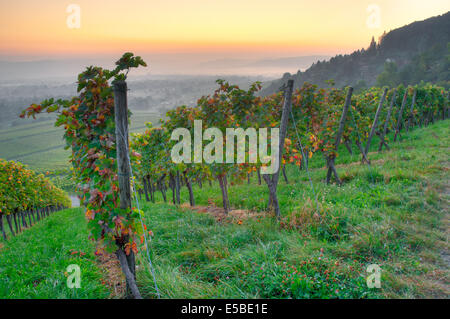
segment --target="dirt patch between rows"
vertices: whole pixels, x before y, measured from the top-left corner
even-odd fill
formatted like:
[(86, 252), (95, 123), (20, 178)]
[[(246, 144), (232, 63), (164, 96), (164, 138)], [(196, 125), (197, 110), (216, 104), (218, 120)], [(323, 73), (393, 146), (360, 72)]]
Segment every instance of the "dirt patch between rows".
[(115, 255), (111, 254), (99, 249), (97, 256), (97, 262), (99, 265), (99, 267), (104, 274), (102, 284), (108, 287), (111, 292), (111, 298), (124, 298), (126, 291), (126, 281), (121, 269), (120, 263)]
[[(358, 162), (354, 162), (347, 164), (340, 164), (334, 165), (338, 168), (347, 167), (351, 167), (361, 165), (368, 165), (366, 164), (362, 164), (361, 161), (356, 161)], [(384, 159), (379, 159), (377, 160), (371, 160), (371, 165), (382, 165), (386, 162), (385, 161)]]
[(250, 219), (259, 219), (264, 217), (271, 216), (271, 214), (266, 212), (257, 212), (243, 209), (239, 209), (231, 210), (227, 215), (224, 209), (216, 206), (210, 202), (209, 206), (197, 206), (191, 207), (189, 203), (184, 203), (180, 205), (181, 210), (182, 209), (194, 211), (198, 213), (208, 214), (214, 217), (216, 221), (221, 222), (227, 222), (241, 224), (243, 220)]
[[(335, 164), (335, 167), (338, 168), (344, 168), (358, 166), (363, 166), (368, 164), (364, 163), (363, 164), (360, 160), (358, 161), (353, 162), (346, 164)], [(371, 160), (370, 163), (372, 165), (382, 165), (386, 162), (385, 161), (384, 159), (380, 159), (376, 160)], [(321, 170), (326, 170), (328, 166), (324, 166), (319, 169)]]

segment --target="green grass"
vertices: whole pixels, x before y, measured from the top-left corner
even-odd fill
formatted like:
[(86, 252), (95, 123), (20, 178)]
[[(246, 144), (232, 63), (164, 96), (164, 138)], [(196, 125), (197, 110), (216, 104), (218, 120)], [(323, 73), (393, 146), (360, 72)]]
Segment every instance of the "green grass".
[[(311, 174), (319, 206), (318, 211), (306, 173), (295, 167), (288, 167), (290, 185), (280, 180), (279, 195), (283, 217), (281, 226), (271, 217), (254, 220), (244, 220), (242, 224), (216, 222), (212, 217), (164, 204), (158, 195), (158, 204), (144, 203), (146, 222), (155, 234), (151, 246), (157, 281), (163, 297), (174, 298), (366, 298), (448, 297), (448, 265), (443, 264), (440, 255), (448, 246), (442, 220), (448, 211), (448, 191), (444, 185), (448, 181), (449, 157), (449, 120), (421, 129), (416, 129), (408, 135), (404, 134), (401, 143), (390, 143), (392, 151), (370, 154), (371, 167), (357, 163), (359, 156), (349, 156), (342, 150), (336, 164), (348, 164), (337, 169), (345, 182), (342, 187), (324, 184), (326, 172), (319, 156), (313, 157)], [(232, 207), (260, 211), (266, 210), (268, 194), (266, 185), (258, 186), (255, 176), (251, 185), (241, 184), (229, 187)], [(212, 199), (217, 206), (221, 205), (220, 189), (215, 182), (213, 187), (195, 188), (196, 204), (206, 206)], [(138, 281), (146, 297), (154, 297), (152, 278), (145, 259), (141, 259)], [(371, 264), (378, 264), (382, 270), (381, 289), (369, 289), (366, 285), (366, 267)], [(183, 188), (181, 202), (188, 202), (188, 192)], [(377, 141), (373, 141), (373, 149), (377, 149)]]
[[(102, 284), (102, 274), (96, 263), (94, 253), (94, 243), (88, 240), (88, 233), (82, 209), (68, 209), (56, 213), (39, 222), (32, 227), (5, 242), (0, 241), (0, 299), (7, 298), (108, 298), (110, 292)], [(79, 265), (81, 272), (81, 289), (68, 289), (66, 275), (67, 267), (72, 264)], [(86, 253), (83, 257), (79, 254), (71, 255), (71, 250)]]

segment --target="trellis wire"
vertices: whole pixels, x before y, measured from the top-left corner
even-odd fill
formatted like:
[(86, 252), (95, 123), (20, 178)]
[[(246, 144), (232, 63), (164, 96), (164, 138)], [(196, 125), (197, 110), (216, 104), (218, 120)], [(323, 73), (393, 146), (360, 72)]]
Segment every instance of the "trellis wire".
[(161, 298), (159, 290), (157, 285), (155, 272), (151, 259), (149, 252), (148, 244), (147, 235), (146, 231), (144, 231), (144, 224), (142, 219), (139, 201), (137, 195), (134, 177), (129, 154), (128, 143), (128, 139), (122, 134), (121, 133), (121, 137), (124, 141), (125, 145), (127, 145), (127, 158), (130, 169), (130, 176), (132, 181), (133, 191), (139, 215), (141, 226), (143, 230), (146, 253), (150, 268), (154, 283), (155, 291), (156, 289), (157, 296), (159, 299)]
[[(352, 117), (353, 125), (354, 123), (356, 133), (358, 138), (358, 140), (362, 142), (362, 138), (361, 140), (359, 133), (359, 129), (356, 123), (356, 121), (353, 113), (351, 107), (350, 107), (349, 111)], [(369, 167), (370, 169), (370, 161), (368, 160), (368, 156), (367, 154), (363, 154), (363, 158), (366, 157), (366, 160)]]
[[(305, 168), (310, 184), (316, 203), (317, 213), (319, 213), (319, 207), (317, 195), (315, 191), (314, 187), (310, 174), (308, 167), (307, 159), (305, 162), (306, 163)], [(298, 142), (299, 143), (302, 155), (302, 159), (305, 160), (305, 155), (304, 151), (299, 135), (297, 128), (296, 122), (294, 117), (293, 114), (292, 109), (290, 113), (293, 121), (293, 122), (297, 138)]]

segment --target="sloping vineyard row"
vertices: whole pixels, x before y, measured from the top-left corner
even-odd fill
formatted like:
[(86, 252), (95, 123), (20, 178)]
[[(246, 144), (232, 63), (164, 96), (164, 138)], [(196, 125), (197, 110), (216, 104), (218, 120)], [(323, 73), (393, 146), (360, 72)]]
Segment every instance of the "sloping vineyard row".
[[(293, 164), (305, 169), (310, 158), (316, 154), (324, 158), (328, 169), (326, 180), (329, 184), (333, 175), (339, 185), (341, 181), (334, 167), (334, 161), (338, 154), (338, 148), (341, 142), (349, 152), (353, 152), (350, 144), (355, 143), (360, 151), (363, 162), (370, 163), (368, 151), (374, 135), (380, 137), (379, 152), (383, 147), (389, 148), (387, 133), (395, 131), (395, 140), (403, 129), (408, 130), (417, 125), (421, 126), (449, 117), (448, 102), (448, 93), (444, 88), (429, 84), (415, 87), (379, 88), (371, 88), (353, 96), (351, 88), (339, 89), (323, 89), (305, 82), (301, 88), (292, 93), (292, 110), (282, 154), (281, 172), (286, 180), (285, 165)], [(219, 88), (211, 95), (200, 98), (196, 107), (181, 106), (167, 113), (167, 120), (161, 122), (161, 127), (152, 127), (151, 123), (143, 134), (133, 134), (131, 147), (143, 156), (134, 165), (134, 171), (141, 182), (139, 192), (145, 195), (147, 201), (154, 201), (154, 192), (160, 191), (164, 200), (167, 200), (167, 188), (172, 189), (172, 200), (174, 204), (180, 204), (180, 187), (185, 185), (189, 191), (191, 205), (195, 206), (195, 198), (191, 184), (196, 183), (201, 187), (206, 182), (217, 179), (222, 191), (224, 210), (229, 211), (228, 190), (228, 180), (232, 177), (232, 183), (238, 183), (249, 178), (250, 174), (257, 173), (261, 184), (260, 168), (265, 165), (259, 160), (255, 163), (247, 163), (251, 155), (248, 145), (246, 149), (246, 162), (238, 165), (223, 163), (194, 163), (193, 157), (190, 164), (173, 164), (170, 151), (177, 141), (171, 140), (171, 132), (177, 128), (187, 128), (194, 137), (194, 120), (202, 120), (203, 128), (215, 127), (220, 129), (225, 137), (226, 128), (264, 128), (279, 127), (283, 110), (283, 98), (286, 88), (280, 92), (266, 97), (257, 96), (256, 92), (260, 89), (260, 83), (255, 83), (247, 91), (223, 81), (218, 80)], [(274, 199), (269, 198), (269, 208)], [(191, 155), (195, 153), (193, 145)], [(224, 138), (223, 147), (226, 143)]]
[(6, 161), (0, 158), (0, 230), (4, 239), (7, 240), (3, 218), (5, 217), (11, 233), (13, 236), (24, 228), (30, 227), (38, 221), (52, 213), (66, 207), (70, 207), (70, 200), (65, 192), (53, 185), (50, 180), (41, 174), (37, 174), (20, 163), (12, 161)]

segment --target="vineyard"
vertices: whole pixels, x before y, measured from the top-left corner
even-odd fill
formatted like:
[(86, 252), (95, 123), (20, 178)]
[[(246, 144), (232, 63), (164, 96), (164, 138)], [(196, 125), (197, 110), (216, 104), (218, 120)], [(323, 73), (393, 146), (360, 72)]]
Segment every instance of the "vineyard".
[(16, 235), (24, 229), (32, 226), (37, 222), (55, 212), (65, 208), (70, 207), (70, 200), (62, 190), (56, 187), (46, 178), (42, 174), (38, 174), (19, 163), (11, 161), (10, 162), (0, 159), (0, 230), (5, 241), (7, 239), (6, 228), (3, 221), (4, 216), (12, 236)]
[[(380, 139), (378, 151), (390, 148), (386, 135), (389, 132), (395, 132), (393, 140), (397, 139), (402, 130), (408, 131), (415, 126), (426, 126), (440, 119), (445, 119), (449, 117), (448, 100), (448, 92), (443, 88), (430, 85), (421, 87), (409, 88), (400, 87), (392, 89), (373, 88), (353, 96), (353, 89), (321, 89), (316, 86), (305, 83), (301, 89), (292, 93), (292, 80), (285, 91), (266, 97), (254, 96), (261, 84), (256, 83), (247, 91), (219, 80), (219, 88), (210, 96), (202, 97), (198, 102), (198, 106), (191, 108), (183, 106), (167, 113), (168, 120), (162, 122), (160, 127), (154, 128), (150, 125), (144, 134), (133, 134), (131, 146), (143, 157), (133, 166), (141, 183), (139, 190), (144, 194), (147, 201), (154, 201), (154, 191), (160, 191), (165, 201), (167, 200), (166, 189), (172, 189), (172, 204), (180, 204), (179, 194), (181, 186), (186, 186), (190, 195), (189, 199), (191, 206), (195, 206), (195, 198), (191, 185), (196, 182), (200, 187), (216, 178), (221, 188), (223, 207), (226, 213), (230, 210), (228, 195), (228, 183), (234, 184), (249, 181), (252, 174), (258, 174), (258, 183), (261, 184), (260, 168), (266, 166), (260, 161), (254, 164), (249, 163), (252, 156), (247, 145), (244, 163), (236, 165), (214, 162), (210, 164), (176, 164), (172, 161), (170, 151), (176, 143), (171, 138), (171, 132), (177, 128), (188, 128), (194, 136), (194, 120), (202, 120), (204, 128), (217, 127), (225, 134), (227, 128), (234, 127), (245, 128), (280, 127), (283, 132), (282, 120), (285, 119), (283, 135), (287, 137), (280, 139), (281, 169), (284, 178), (287, 183), (286, 165), (294, 165), (307, 171), (308, 162), (314, 155), (323, 158), (327, 167), (326, 182), (330, 183), (333, 175), (337, 184), (343, 184), (334, 166), (341, 140), (349, 153), (353, 155), (352, 144), (357, 146), (363, 163), (371, 164), (368, 153), (372, 140), (376, 135)], [(271, 176), (264, 175), (263, 179), (267, 184), (269, 192), (268, 209), (273, 208), (278, 218), (281, 214), (276, 191), (279, 173)], [(218, 156), (223, 160), (224, 154)], [(189, 162), (194, 162), (193, 157)]]
[[(325, 89), (306, 83), (298, 90), (293, 91), (293, 81), (288, 81), (275, 95), (258, 96), (262, 84), (254, 83), (247, 91), (222, 80), (217, 80), (218, 88), (210, 95), (201, 97), (195, 107), (181, 106), (169, 112), (158, 128), (148, 122), (145, 133), (133, 133), (129, 141), (126, 76), (130, 69), (147, 65), (140, 57), (127, 53), (116, 64), (114, 71), (92, 66), (78, 76), (78, 96), (68, 100), (45, 100), (24, 110), (21, 116), (33, 116), (42, 112), (58, 112), (56, 125), (64, 127), (67, 147), (72, 149), (70, 161), (92, 240), (101, 244), (96, 253), (115, 253), (127, 282), (127, 295), (134, 298), (153, 297), (321, 298), (326, 297), (354, 298), (381, 297), (380, 293), (364, 286), (364, 265), (376, 262), (392, 268), (385, 271), (392, 276), (396, 270), (385, 261), (404, 265), (419, 257), (419, 249), (433, 246), (431, 241), (413, 233), (411, 227), (422, 227), (420, 232), (428, 232), (441, 216), (436, 203), (440, 202), (431, 190), (429, 205), (411, 202), (427, 187), (425, 179), (406, 170), (423, 169), (427, 161), (443, 165), (449, 158), (440, 150), (448, 148), (448, 91), (431, 83), (412, 87), (372, 88), (355, 94), (351, 87)], [(170, 152), (178, 142), (170, 137), (175, 129), (183, 128), (195, 135), (194, 121), (202, 121), (203, 129), (218, 128), (225, 137), (227, 128), (280, 128), (279, 143), (280, 168), (273, 174), (260, 174), (269, 164), (266, 158), (252, 153), (248, 143), (241, 151), (246, 161), (236, 164), (226, 163), (224, 154), (217, 150), (226, 148), (225, 141), (209, 135), (209, 144), (203, 145), (217, 161), (196, 163), (194, 157), (198, 151), (193, 147), (188, 163), (173, 163)], [(36, 176), (19, 164), (2, 161), (1, 215), (5, 214), (12, 234), (12, 215), (18, 229), (34, 216), (33, 211), (46, 212), (49, 207), (69, 206), (67, 197), (40, 175)], [(418, 294), (390, 277), (385, 277), (388, 287), (383, 296)], [(436, 156), (418, 151), (419, 147), (440, 149)], [(441, 233), (432, 235), (434, 242), (442, 241)], [(435, 216), (421, 216), (426, 211), (434, 212)], [(136, 265), (143, 265), (144, 270), (136, 271)], [(412, 253), (407, 258), (403, 254), (407, 249)], [(411, 226), (402, 225), (405, 220), (410, 220)], [(436, 134), (435, 141), (431, 142), (430, 134)], [(432, 127), (440, 128), (438, 137)], [(426, 133), (420, 142), (420, 131)], [(265, 155), (275, 151), (271, 147)], [(415, 147), (412, 137), (418, 140)]]

